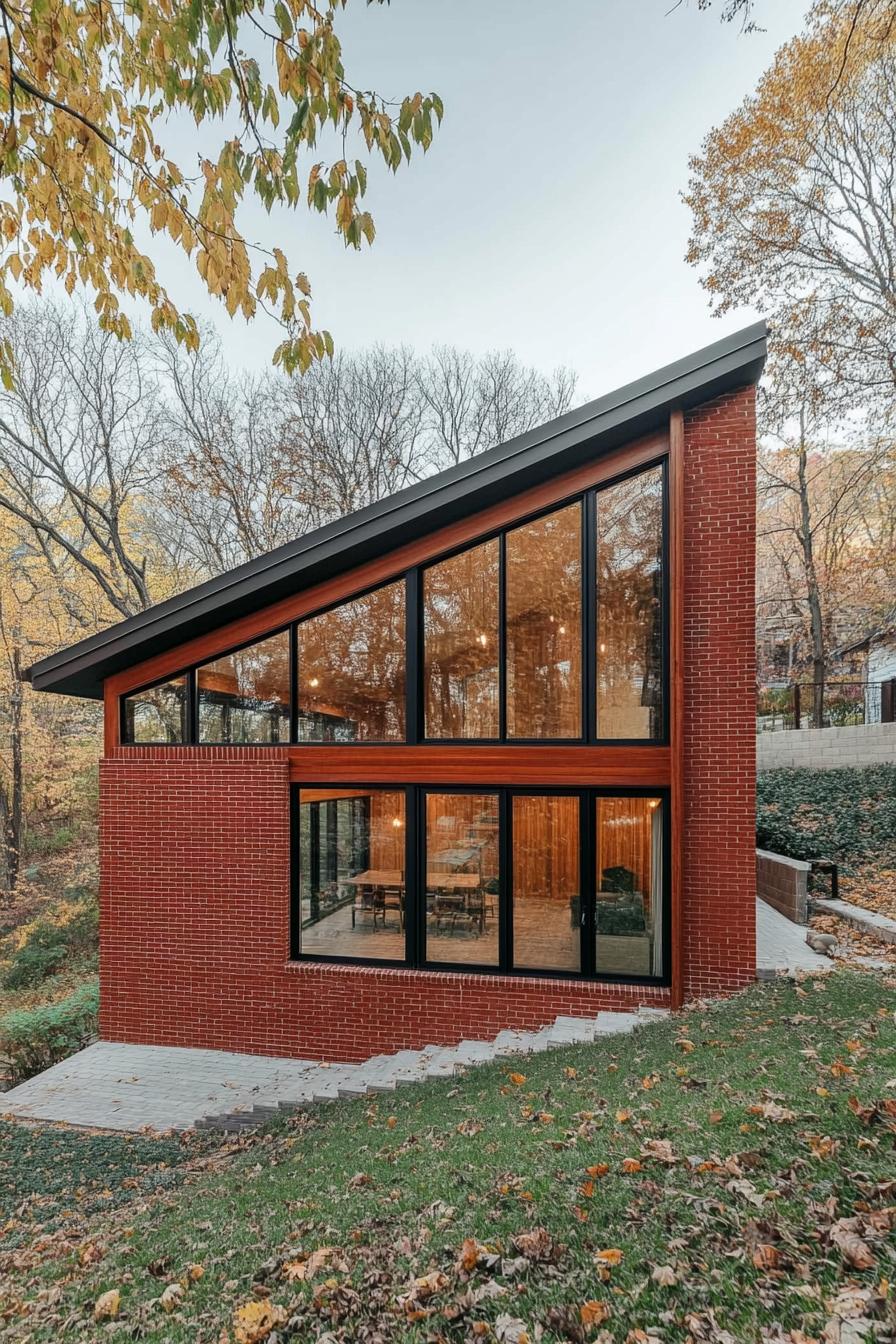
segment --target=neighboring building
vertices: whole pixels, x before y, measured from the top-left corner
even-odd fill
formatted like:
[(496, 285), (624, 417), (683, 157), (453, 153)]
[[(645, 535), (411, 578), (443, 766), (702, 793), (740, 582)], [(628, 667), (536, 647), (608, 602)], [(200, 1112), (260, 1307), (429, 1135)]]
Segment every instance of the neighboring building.
[(755, 978), (755, 667), (754, 663), (755, 387), (765, 356), (765, 327), (760, 324), (43, 660), (30, 671), (36, 689), (105, 699), (105, 751), (101, 766), (101, 1033), (108, 1039), (340, 1059), (545, 1023), (555, 1017), (732, 992)]
[(863, 664), (861, 672), (864, 681), (865, 707), (864, 722), (868, 724), (896, 722), (896, 610), (882, 624), (863, 638), (838, 651), (838, 657), (860, 658)]

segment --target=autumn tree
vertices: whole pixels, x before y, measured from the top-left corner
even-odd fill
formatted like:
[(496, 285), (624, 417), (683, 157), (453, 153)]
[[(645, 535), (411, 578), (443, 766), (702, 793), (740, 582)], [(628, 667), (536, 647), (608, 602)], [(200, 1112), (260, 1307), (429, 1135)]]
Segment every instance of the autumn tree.
[(687, 201), (694, 219), (687, 259), (701, 270), (701, 279), (717, 314), (748, 304), (769, 316), (775, 333), (770, 373), (800, 381), (799, 398), (837, 409), (870, 402), (890, 414), (896, 395), (896, 216), (893, 209), (893, 167), (896, 159), (896, 9), (890, 0), (817, 0), (805, 33), (782, 48), (755, 92), (710, 135), (692, 162)]
[[(286, 253), (246, 237), (240, 226), (241, 206), (253, 198), (267, 210), (304, 207), (331, 216), (346, 245), (357, 248), (374, 238), (374, 220), (363, 204), (370, 162), (379, 161), (395, 172), (417, 147), (427, 150), (443, 109), (437, 95), (412, 94), (394, 101), (356, 87), (345, 69), (338, 29), (347, 0), (136, 0), (129, 5), (60, 3), (22, 5), (0, 0), (0, 177), (8, 186), (0, 205), (0, 312), (11, 313), (15, 283), (39, 292), (49, 276), (57, 277), (69, 293), (82, 286), (93, 294), (102, 328), (126, 337), (131, 331), (120, 299), (133, 296), (149, 306), (154, 330), (168, 330), (193, 349), (198, 338), (195, 322), (161, 282), (157, 272), (161, 237), (190, 256), (205, 286), (233, 314), (252, 319), (261, 307), (278, 319), (284, 335), (273, 357), (286, 370), (303, 369), (332, 346), (329, 335), (312, 326), (309, 280)], [(191, 141), (199, 149), (195, 163), (182, 150)]]
[(814, 690), (811, 711), (816, 725), (824, 723), (824, 696), (832, 653), (841, 645), (861, 635), (881, 621), (891, 606), (896, 576), (893, 515), (896, 508), (896, 453), (889, 435), (878, 441), (867, 438), (867, 430), (832, 440), (829, 426), (812, 419), (811, 408), (803, 404), (776, 433), (767, 433), (759, 455), (758, 490), (758, 566), (757, 599), (759, 631), (787, 631), (797, 668), (809, 667)]
[[(158, 378), (144, 342), (123, 342), (92, 324), (81, 311), (44, 305), (23, 309), (0, 324), (0, 336), (15, 352), (7, 385), (0, 386), (0, 508), (24, 525), (28, 539), (40, 551), (62, 594), (70, 595), (72, 619), (88, 632), (113, 618), (132, 615), (166, 593), (153, 590), (150, 570), (154, 544), (143, 506), (157, 472), (162, 406)], [(76, 571), (88, 582), (72, 580)]]
[(155, 525), (176, 539), (201, 573), (221, 571), (390, 494), (569, 409), (575, 393), (575, 374), (562, 367), (549, 378), (525, 366), (510, 352), (491, 352), (479, 358), (453, 347), (440, 347), (424, 358), (403, 347), (340, 352), (293, 381), (275, 373), (249, 378), (229, 371), (210, 332), (194, 356), (168, 339), (161, 342), (166, 392), (164, 468)]
[(571, 407), (576, 387), (576, 377), (570, 369), (560, 366), (550, 377), (522, 364), (511, 351), (494, 351), (480, 358), (451, 346), (437, 346), (420, 367), (419, 384), (426, 411), (426, 431), (432, 463), (440, 468), (452, 465), (560, 415)]
[(90, 605), (89, 593), (72, 591), (72, 585), (88, 589), (91, 582), (83, 569), (51, 571), (44, 553), (34, 542), (29, 529), (13, 516), (0, 509), (0, 905), (10, 899), (19, 882), (27, 828), (68, 821), (78, 809), (79, 801), (75, 796), (79, 777), (95, 757), (99, 714), (97, 705), (64, 697), (36, 697), (23, 679), (29, 664), (84, 634), (83, 613)]

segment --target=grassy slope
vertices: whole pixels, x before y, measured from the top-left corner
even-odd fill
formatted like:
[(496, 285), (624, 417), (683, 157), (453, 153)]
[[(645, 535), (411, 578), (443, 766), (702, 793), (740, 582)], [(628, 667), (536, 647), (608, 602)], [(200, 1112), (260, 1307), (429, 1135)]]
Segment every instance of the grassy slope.
[[(282, 1338), (374, 1341), (524, 1339), (625, 1341), (630, 1330), (660, 1329), (664, 1340), (757, 1340), (763, 1322), (820, 1336), (837, 1292), (853, 1284), (866, 1294), (863, 1310), (894, 1325), (893, 1300), (875, 1295), (881, 1280), (896, 1278), (894, 1151), (896, 1065), (893, 982), (844, 974), (804, 986), (759, 987), (734, 1000), (650, 1027), (631, 1038), (488, 1066), (457, 1080), (416, 1087), (376, 1101), (331, 1105), (199, 1160), (171, 1172), (172, 1188), (153, 1191), (152, 1161), (175, 1163), (179, 1149), (173, 1141), (0, 1132), (4, 1154), (13, 1138), (17, 1156), (0, 1173), (0, 1225), (8, 1249), (0, 1255), (0, 1333), (17, 1340), (132, 1339), (185, 1342), (264, 1338), (248, 1322), (268, 1301), (290, 1319)], [(468, 1237), (510, 1257), (499, 1266), (457, 1267)], [(70, 1189), (46, 1193), (49, 1167), (82, 1157)], [(94, 1325), (92, 1305), (109, 1288), (121, 1292), (120, 1317)], [(166, 1285), (182, 1278), (187, 1287), (171, 1315), (158, 1303)], [(321, 1247), (337, 1248), (308, 1281), (302, 1260)], [(851, 1096), (880, 1108), (863, 1119), (848, 1105)], [(522, 1261), (513, 1239), (538, 1228), (548, 1234), (524, 1243)], [(856, 1216), (858, 1200), (866, 1207), (857, 1225), (836, 1229), (837, 1220)], [(235, 1335), (234, 1311), (249, 1303), (244, 1331)], [(620, 1263), (601, 1267), (597, 1252), (622, 1251)], [(671, 1267), (674, 1284), (654, 1281), (657, 1266)], [(428, 1283), (406, 1298), (413, 1279), (429, 1275)]]

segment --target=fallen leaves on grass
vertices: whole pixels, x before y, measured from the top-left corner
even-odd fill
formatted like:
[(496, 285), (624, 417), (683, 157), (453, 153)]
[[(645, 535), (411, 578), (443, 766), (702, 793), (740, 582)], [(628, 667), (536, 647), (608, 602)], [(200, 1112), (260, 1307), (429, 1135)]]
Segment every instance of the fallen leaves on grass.
[(663, 1287), (670, 1287), (675, 1285), (678, 1281), (676, 1273), (673, 1267), (668, 1265), (663, 1265), (654, 1267), (651, 1273), (651, 1278), (653, 1282)]
[(557, 1243), (544, 1227), (537, 1227), (531, 1231), (518, 1234), (513, 1240), (513, 1244), (516, 1250), (528, 1260), (540, 1264), (557, 1264), (562, 1257), (566, 1248), (563, 1244)]
[(93, 1318), (97, 1323), (117, 1318), (120, 1308), (121, 1299), (119, 1289), (106, 1290), (96, 1301), (93, 1310)]
[(173, 1312), (180, 1306), (183, 1301), (184, 1295), (184, 1288), (179, 1282), (175, 1282), (168, 1285), (159, 1298), (159, 1304), (164, 1311), (169, 1314)]
[(771, 1100), (767, 1100), (760, 1103), (752, 1105), (748, 1108), (749, 1113), (766, 1119), (775, 1124), (780, 1124), (792, 1122), (797, 1118), (794, 1111)]
[(284, 1308), (269, 1301), (253, 1301), (248, 1302), (236, 1309), (233, 1318), (234, 1335), (237, 1344), (261, 1344), (270, 1334), (287, 1320), (287, 1313)]
[(588, 1328), (601, 1324), (611, 1316), (610, 1308), (604, 1300), (592, 1299), (582, 1304), (579, 1309), (579, 1314), (582, 1325)]
[(531, 1337), (527, 1327), (522, 1320), (504, 1313), (498, 1316), (495, 1322), (495, 1336), (500, 1344), (531, 1344)]
[(838, 1219), (830, 1228), (830, 1238), (845, 1260), (854, 1268), (859, 1270), (872, 1268), (875, 1263), (875, 1258), (869, 1246), (864, 1242), (859, 1234), (859, 1229), (863, 1227), (862, 1219), (856, 1217)]

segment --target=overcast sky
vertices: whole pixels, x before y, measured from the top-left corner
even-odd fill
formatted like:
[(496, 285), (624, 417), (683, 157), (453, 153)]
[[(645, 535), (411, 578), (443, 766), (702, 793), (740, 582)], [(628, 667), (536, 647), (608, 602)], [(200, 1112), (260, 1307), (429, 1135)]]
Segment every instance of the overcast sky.
[[(759, 11), (768, 31), (749, 36), (690, 5), (669, 13), (670, 0), (395, 0), (388, 7), (352, 1), (340, 22), (349, 79), (390, 96), (434, 88), (445, 101), (445, 120), (429, 153), (397, 173), (372, 172), (367, 201), (379, 230), (373, 248), (346, 252), (327, 219), (305, 213), (246, 211), (243, 222), (247, 236), (280, 244), (313, 281), (315, 318), (344, 349), (377, 342), (426, 348), (444, 341), (480, 351), (509, 347), (544, 372), (566, 363), (579, 374), (579, 400), (601, 394), (744, 325), (759, 315), (749, 311), (712, 320), (695, 272), (684, 261), (690, 216), (678, 197), (687, 180), (687, 161), (706, 133), (748, 94), (778, 47), (799, 31), (807, 0), (766, 0)], [(279, 338), (272, 323), (232, 321), (203, 292), (188, 263), (167, 254), (159, 271), (183, 305), (215, 322), (232, 365), (262, 368)]]

